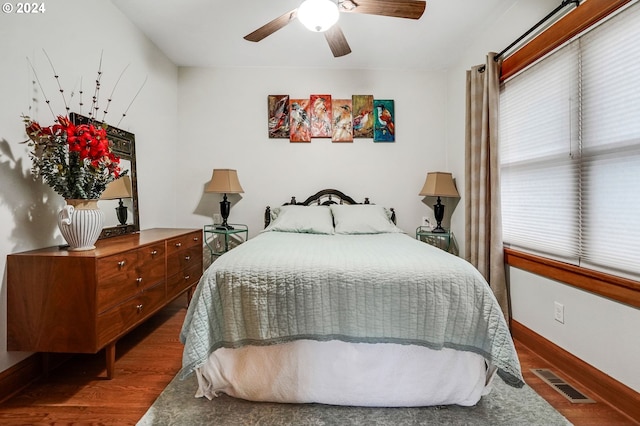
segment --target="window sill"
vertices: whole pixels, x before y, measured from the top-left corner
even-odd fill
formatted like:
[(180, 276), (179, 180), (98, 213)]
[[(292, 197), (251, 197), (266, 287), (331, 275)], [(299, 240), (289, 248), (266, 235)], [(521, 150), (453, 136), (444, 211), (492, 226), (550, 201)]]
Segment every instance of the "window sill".
[(504, 254), (505, 264), (551, 279), (555, 280), (634, 307), (640, 308), (640, 282), (584, 268), (511, 249), (512, 248), (504, 248)]

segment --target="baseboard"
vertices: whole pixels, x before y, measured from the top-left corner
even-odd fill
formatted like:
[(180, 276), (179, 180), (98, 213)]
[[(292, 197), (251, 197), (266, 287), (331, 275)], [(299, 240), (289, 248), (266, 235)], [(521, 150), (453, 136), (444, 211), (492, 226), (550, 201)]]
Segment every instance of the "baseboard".
[(42, 358), (40, 354), (35, 353), (0, 373), (0, 404), (20, 392), (30, 384), (42, 376), (43, 372)]
[(53, 370), (71, 358), (72, 354), (60, 353), (34, 353), (6, 370), (0, 372), (0, 404), (23, 390), (32, 383), (46, 376)]
[(513, 337), (551, 364), (560, 372), (576, 383), (589, 390), (596, 397), (614, 408), (635, 422), (640, 423), (640, 404), (636, 401), (640, 401), (640, 394), (637, 392), (590, 365), (514, 320), (511, 320), (511, 330)]

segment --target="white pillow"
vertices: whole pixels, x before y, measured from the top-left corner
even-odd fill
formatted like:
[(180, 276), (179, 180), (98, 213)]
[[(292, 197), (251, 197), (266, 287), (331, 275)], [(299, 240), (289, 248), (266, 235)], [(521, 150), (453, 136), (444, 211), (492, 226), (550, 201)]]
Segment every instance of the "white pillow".
[(330, 209), (326, 206), (313, 206), (287, 205), (272, 209), (272, 223), (263, 231), (273, 231), (322, 234), (334, 234), (333, 219)]
[(400, 228), (396, 227), (390, 219), (387, 209), (378, 205), (366, 204), (360, 205), (331, 205), (330, 208), (334, 218), (335, 230), (336, 234), (363, 234), (392, 233), (403, 232)]

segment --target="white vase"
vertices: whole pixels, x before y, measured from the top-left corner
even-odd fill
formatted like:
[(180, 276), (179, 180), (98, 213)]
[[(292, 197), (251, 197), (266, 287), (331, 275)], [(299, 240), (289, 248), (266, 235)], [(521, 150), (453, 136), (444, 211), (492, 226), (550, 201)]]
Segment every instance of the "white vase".
[(97, 200), (73, 199), (66, 200), (67, 205), (58, 213), (58, 226), (71, 251), (79, 251), (95, 249), (95, 243), (100, 235), (104, 224), (105, 216), (103, 211), (98, 208), (97, 204)]

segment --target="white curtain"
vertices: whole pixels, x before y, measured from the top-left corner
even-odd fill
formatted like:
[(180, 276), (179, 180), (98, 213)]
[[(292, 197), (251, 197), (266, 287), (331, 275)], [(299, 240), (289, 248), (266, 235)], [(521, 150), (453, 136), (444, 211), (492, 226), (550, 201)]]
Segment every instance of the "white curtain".
[(465, 159), (465, 229), (466, 233), (465, 242), (466, 259), (478, 269), (488, 282), (498, 301), (507, 320), (509, 319), (509, 301), (506, 285), (502, 233), (498, 144), (499, 90), (501, 61), (494, 61), (495, 53), (488, 53), (486, 64), (476, 66), (467, 72), (467, 97)]

